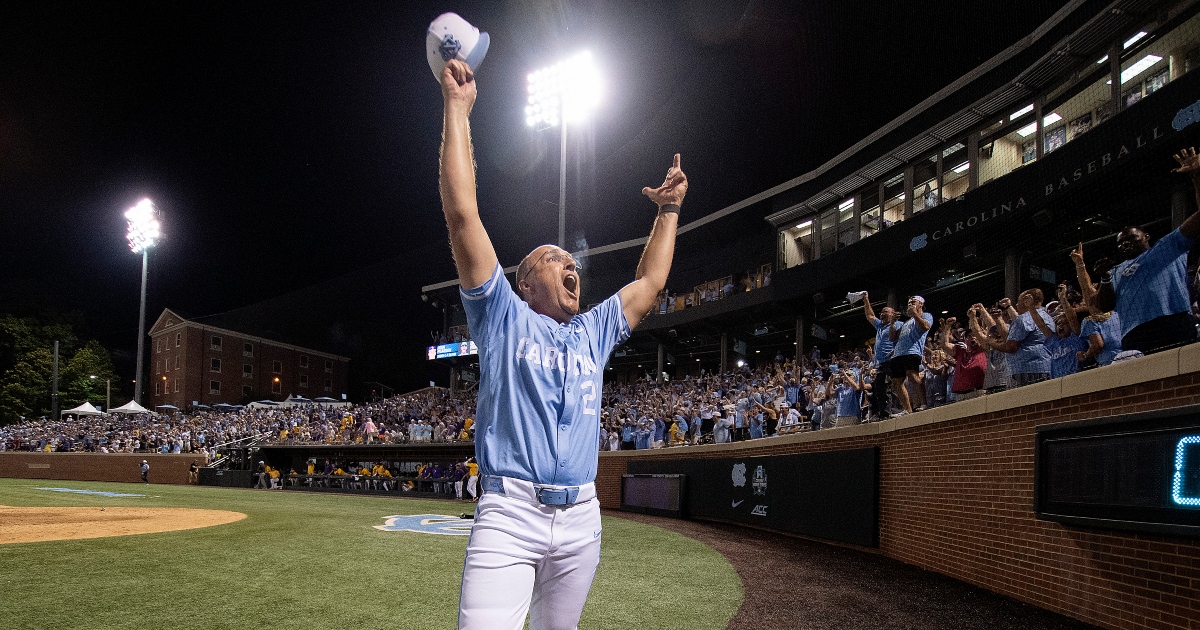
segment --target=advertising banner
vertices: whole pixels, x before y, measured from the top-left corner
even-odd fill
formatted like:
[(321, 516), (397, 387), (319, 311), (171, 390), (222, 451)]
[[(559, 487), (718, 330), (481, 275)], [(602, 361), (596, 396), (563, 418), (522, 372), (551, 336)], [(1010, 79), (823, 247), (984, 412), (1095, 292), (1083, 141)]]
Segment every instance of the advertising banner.
[(734, 458), (629, 461), (628, 474), (682, 474), (687, 476), (685, 509), (688, 517), (745, 523), (765, 528), (869, 547), (878, 546), (878, 448), (859, 449), (780, 456)]

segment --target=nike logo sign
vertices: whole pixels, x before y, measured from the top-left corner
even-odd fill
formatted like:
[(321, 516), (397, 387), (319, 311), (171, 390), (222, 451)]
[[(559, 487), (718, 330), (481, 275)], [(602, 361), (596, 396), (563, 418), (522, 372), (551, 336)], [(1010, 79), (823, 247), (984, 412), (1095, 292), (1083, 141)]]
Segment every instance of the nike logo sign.
[(735, 508), (739, 506), (740, 504), (744, 502), (744, 500), (740, 500), (738, 501), (733, 501), (732, 503), (732, 507)]
[(597, 538), (599, 538), (601, 534), (601, 531), (596, 531), (598, 532), (594, 532), (594, 539)]

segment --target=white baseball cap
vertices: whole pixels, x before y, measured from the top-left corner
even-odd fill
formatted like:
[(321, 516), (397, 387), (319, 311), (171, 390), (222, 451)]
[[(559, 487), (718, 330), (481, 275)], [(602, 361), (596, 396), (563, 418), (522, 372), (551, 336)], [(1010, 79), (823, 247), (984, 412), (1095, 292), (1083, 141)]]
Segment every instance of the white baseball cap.
[(428, 62), (434, 75), (439, 81), (446, 63), (452, 59), (458, 59), (466, 63), (475, 72), (486, 55), (490, 41), (489, 35), (475, 27), (455, 13), (449, 12), (439, 16), (432, 21), (427, 32), (426, 45)]

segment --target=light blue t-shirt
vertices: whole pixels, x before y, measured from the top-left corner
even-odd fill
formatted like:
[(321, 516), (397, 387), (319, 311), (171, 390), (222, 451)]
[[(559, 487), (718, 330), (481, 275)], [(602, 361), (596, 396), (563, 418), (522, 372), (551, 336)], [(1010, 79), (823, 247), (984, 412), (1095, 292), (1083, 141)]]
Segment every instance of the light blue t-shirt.
[[(1020, 342), (1017, 351), (1008, 355), (1008, 375), (1050, 373), (1050, 355), (1045, 345), (1046, 337), (1032, 320), (1034, 311), (1025, 311), (1012, 322), (1007, 339)], [(1041, 306), (1035, 310), (1052, 333), (1056, 330), (1053, 320)]]
[(1122, 334), (1121, 318), (1117, 312), (1113, 311), (1108, 319), (1102, 323), (1098, 323), (1090, 319), (1085, 319), (1081, 327), (1081, 335), (1086, 339), (1095, 334), (1099, 334), (1104, 342), (1104, 347), (1096, 356), (1097, 363), (1102, 366), (1109, 365), (1122, 350), (1121, 344)]
[(1083, 337), (1073, 334), (1068, 334), (1065, 338), (1054, 335), (1046, 339), (1045, 345), (1050, 361), (1050, 378), (1057, 378), (1078, 372), (1077, 352), (1087, 350), (1088, 344)]
[(476, 457), (482, 475), (511, 477), (536, 483), (569, 486), (587, 484), (595, 479), (598, 459), (599, 412), (603, 370), (611, 351), (631, 334), (618, 293), (564, 325), (535, 312), (514, 293), (498, 263), (492, 277), (480, 287), (460, 290), (472, 338), (478, 346), (481, 374), (476, 413)]
[(876, 334), (874, 352), (875, 364), (879, 365), (889, 360), (895, 344), (890, 337), (890, 330), (900, 325), (898, 321), (894, 321), (889, 325), (884, 324), (877, 316), (872, 322), (876, 329)]
[(1162, 238), (1149, 249), (1133, 259), (1122, 262), (1113, 267), (1110, 276), (1116, 299), (1115, 311), (1120, 313), (1122, 338), (1137, 326), (1162, 316), (1189, 312), (1189, 294), (1187, 282), (1187, 256), (1193, 242), (1176, 229)]
[(837, 406), (837, 410), (836, 415), (840, 417), (847, 416), (855, 417), (859, 415), (861, 404), (861, 391), (847, 385), (841, 383), (836, 390)]
[(923, 330), (918, 326), (916, 318), (911, 318), (903, 323), (894, 347), (893, 357), (912, 355), (923, 356), (926, 339), (934, 321), (931, 313), (923, 313), (920, 317), (931, 326)]

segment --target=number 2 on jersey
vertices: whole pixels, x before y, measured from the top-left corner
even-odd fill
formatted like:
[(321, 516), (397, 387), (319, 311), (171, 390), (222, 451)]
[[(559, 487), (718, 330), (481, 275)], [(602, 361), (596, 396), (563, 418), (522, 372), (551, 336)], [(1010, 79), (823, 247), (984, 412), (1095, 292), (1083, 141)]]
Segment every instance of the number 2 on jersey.
[(591, 380), (580, 382), (580, 389), (586, 392), (582, 397), (584, 407), (583, 412), (584, 415), (596, 415), (596, 410), (590, 404), (596, 399), (595, 386), (595, 381)]

